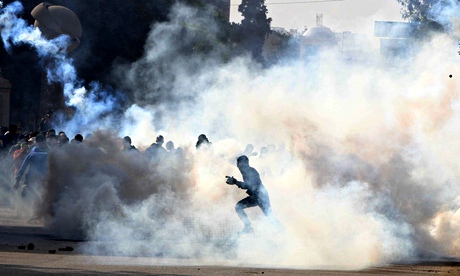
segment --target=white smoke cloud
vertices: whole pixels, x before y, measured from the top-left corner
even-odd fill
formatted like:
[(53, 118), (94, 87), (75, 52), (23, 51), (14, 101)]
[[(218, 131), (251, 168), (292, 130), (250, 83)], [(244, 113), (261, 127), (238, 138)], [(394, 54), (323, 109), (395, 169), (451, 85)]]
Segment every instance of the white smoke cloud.
[(459, 23), (458, 13), (460, 12), (460, 3), (455, 0), (444, 0), (435, 2), (432, 7), (429, 11), (428, 18), (433, 21), (437, 22), (443, 26), (443, 27), (454, 35), (458, 37), (459, 35), (458, 31)]
[[(456, 42), (450, 35), (439, 36), (420, 46), (415, 55), (403, 60), (384, 57), (357, 63), (349, 62), (332, 50), (319, 54), (314, 65), (301, 60), (263, 69), (244, 56), (223, 62), (218, 51), (205, 55), (178, 56), (176, 52), (193, 38), (194, 26), (215, 26), (197, 11), (178, 5), (173, 11), (170, 22), (154, 25), (146, 44), (144, 57), (133, 65), (120, 66), (115, 72), (126, 89), (135, 90), (136, 104), (114, 116), (109, 112), (119, 104), (116, 96), (109, 97), (102, 86), (95, 83), (89, 88), (82, 87), (70, 60), (61, 55), (48, 74), (52, 80), (63, 83), (67, 104), (76, 108), (76, 116), (61, 128), (73, 131), (82, 129), (95, 133), (83, 143), (50, 153), (50, 171), (42, 212), (46, 217), (47, 225), (54, 234), (66, 238), (84, 238), (92, 241), (86, 249), (90, 253), (141, 256), (157, 255), (198, 259), (198, 263), (255, 266), (290, 267), (333, 267), (358, 268), (400, 261), (441, 256), (458, 256), (458, 188), (455, 184), (460, 174), (455, 157), (459, 155), (458, 124), (460, 119), (457, 76)], [(259, 172), (269, 192), (275, 214), (284, 227), (284, 233), (276, 232), (256, 207), (247, 212), (254, 223), (255, 234), (232, 240), (233, 236), (242, 225), (234, 211), (234, 204), (245, 195), (243, 191), (225, 184), (225, 174), (242, 179), (235, 167), (235, 159), (249, 142), (259, 151), (264, 146), (273, 145), (267, 157), (251, 156), (249, 161)], [(146, 161), (136, 153), (121, 152), (121, 136), (129, 135), (141, 150), (152, 143), (159, 133), (184, 149), (185, 157)], [(6, 44), (20, 36), (21, 30), (30, 30), (19, 21), (18, 25), (1, 30)], [(197, 152), (194, 147), (197, 135), (205, 133), (213, 144), (210, 149)], [(15, 19), (6, 6), (0, 18)], [(38, 48), (43, 44), (25, 39)], [(211, 38), (217, 29), (207, 28)]]
[(69, 42), (69, 36), (60, 36), (52, 40), (48, 40), (41, 36), (40, 31), (32, 26), (27, 25), (26, 21), (17, 16), (23, 12), (23, 5), (19, 2), (14, 2), (2, 8), (0, 16), (1, 37), (5, 48), (8, 52), (12, 45), (27, 44), (33, 46), (41, 57), (59, 55), (62, 57), (63, 51)]

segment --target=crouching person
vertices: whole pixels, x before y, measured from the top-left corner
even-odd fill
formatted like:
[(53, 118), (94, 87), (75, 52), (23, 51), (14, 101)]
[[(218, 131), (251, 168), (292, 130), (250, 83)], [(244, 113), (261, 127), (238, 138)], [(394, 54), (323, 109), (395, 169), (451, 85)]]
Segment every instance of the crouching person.
[(241, 173), (244, 181), (239, 181), (233, 177), (227, 176), (226, 184), (235, 185), (242, 189), (245, 189), (248, 196), (237, 203), (235, 207), (236, 212), (243, 223), (244, 227), (239, 233), (241, 234), (253, 232), (249, 218), (243, 209), (252, 207), (259, 206), (271, 223), (280, 228), (281, 226), (273, 214), (268, 193), (260, 178), (259, 172), (253, 168), (249, 166), (249, 160), (247, 156), (243, 155), (237, 158), (237, 166)]

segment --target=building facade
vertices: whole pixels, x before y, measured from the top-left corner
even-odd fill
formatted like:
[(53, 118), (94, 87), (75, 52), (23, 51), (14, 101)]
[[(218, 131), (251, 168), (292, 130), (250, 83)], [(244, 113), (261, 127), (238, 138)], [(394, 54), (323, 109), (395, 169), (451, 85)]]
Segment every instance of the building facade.
[(1, 75), (1, 69), (0, 71), (0, 126), (8, 126), (9, 124), (10, 101), (11, 86), (11, 84), (8, 80), (4, 79)]

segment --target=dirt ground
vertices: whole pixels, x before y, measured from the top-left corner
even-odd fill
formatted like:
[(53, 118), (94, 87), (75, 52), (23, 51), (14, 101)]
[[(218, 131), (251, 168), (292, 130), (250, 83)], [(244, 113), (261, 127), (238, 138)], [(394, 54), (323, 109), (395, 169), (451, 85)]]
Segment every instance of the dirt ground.
[(206, 265), (198, 260), (180, 259), (161, 257), (138, 257), (98, 256), (85, 254), (82, 249), (85, 245), (86, 241), (79, 241), (59, 240), (48, 234), (45, 229), (39, 225), (29, 225), (26, 220), (17, 218), (15, 211), (8, 208), (0, 208), (0, 275), (47, 275), (51, 274), (62, 275), (460, 275), (460, 260), (448, 260), (440, 262), (432, 262), (390, 265), (383, 267), (378, 267), (355, 271), (345, 270), (332, 267), (326, 269), (310, 270), (254, 267), (226, 266)]

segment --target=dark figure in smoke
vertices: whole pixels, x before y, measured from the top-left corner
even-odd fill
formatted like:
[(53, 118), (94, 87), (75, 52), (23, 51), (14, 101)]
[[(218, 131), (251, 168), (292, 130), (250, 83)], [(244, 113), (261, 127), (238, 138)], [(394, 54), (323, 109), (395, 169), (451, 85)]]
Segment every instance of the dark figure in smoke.
[(243, 177), (243, 181), (239, 181), (233, 177), (229, 176), (226, 176), (226, 183), (231, 185), (235, 184), (242, 189), (246, 189), (246, 192), (249, 196), (241, 200), (236, 204), (235, 209), (238, 215), (244, 224), (244, 229), (239, 233), (252, 233), (253, 231), (248, 216), (243, 209), (258, 206), (259, 206), (267, 217), (275, 226), (280, 227), (279, 222), (274, 217), (272, 211), (268, 193), (260, 178), (259, 173), (253, 168), (249, 166), (249, 160), (247, 156), (243, 155), (237, 158), (237, 166)]
[(58, 138), (58, 147), (61, 147), (69, 143), (69, 139), (70, 140), (67, 136), (65, 132), (61, 131), (60, 133), (59, 131)]
[(198, 136), (198, 140), (196, 144), (196, 149), (198, 149), (202, 146), (205, 145), (210, 146), (212, 144), (208, 139), (205, 134), (202, 134)]
[(0, 146), (2, 145), (5, 152), (9, 152), (8, 151), (10, 148), (12, 146), (17, 143), (17, 142), (19, 135), (17, 132), (18, 128), (17, 125), (13, 124), (10, 124), (7, 132), (1, 137), (0, 136), (1, 142), (2, 142)]
[(47, 132), (48, 130), (52, 128), (51, 123), (53, 112), (54, 111), (48, 111), (45, 115), (40, 121), (39, 126), (39, 131), (43, 132)]
[(158, 161), (159, 160), (165, 156), (167, 152), (165, 148), (163, 147), (164, 141), (164, 136), (160, 135), (156, 137), (156, 142), (151, 144), (150, 147), (149, 147), (145, 150), (143, 155), (149, 159), (154, 161)]
[(80, 134), (76, 134), (74, 138), (74, 140), (78, 143), (82, 143), (83, 141), (83, 136)]
[(243, 155), (250, 156), (257, 156), (257, 152), (254, 152), (254, 146), (252, 144), (248, 144), (243, 152)]
[[(22, 197), (24, 197), (31, 193), (34, 201), (34, 205), (38, 205), (40, 198), (38, 192), (41, 188), (42, 181), (44, 180), (48, 170), (48, 155), (47, 151), (48, 149), (45, 136), (41, 134), (36, 136), (36, 146), (32, 152), (27, 155), (18, 172), (16, 175), (16, 182), (13, 188), (17, 190), (19, 187), (21, 179), (27, 168), (28, 168), (28, 172), (25, 177), (24, 186), (22, 193)], [(38, 219), (38, 216), (34, 216), (29, 220), (32, 221)]]
[(19, 170), (25, 159), (29, 153), (29, 146), (28, 148), (27, 142), (21, 142), (20, 147), (20, 148), (14, 151), (13, 154), (13, 174), (15, 178)]
[(123, 151), (134, 151), (139, 152), (139, 151), (133, 144), (132, 146), (132, 141), (130, 137), (129, 136), (125, 136), (123, 139)]
[(174, 154), (176, 150), (173, 141), (168, 141), (165, 146), (166, 146), (166, 150), (169, 152), (167, 153)]

